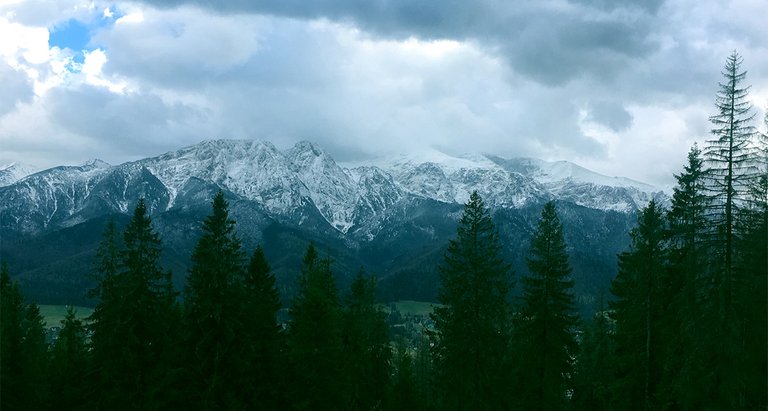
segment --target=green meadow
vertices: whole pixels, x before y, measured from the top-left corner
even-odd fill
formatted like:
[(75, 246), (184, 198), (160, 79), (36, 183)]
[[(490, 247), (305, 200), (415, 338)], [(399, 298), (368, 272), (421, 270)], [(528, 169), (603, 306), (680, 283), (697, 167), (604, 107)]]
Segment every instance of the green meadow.
[[(53, 326), (61, 326), (61, 321), (65, 318), (67, 310), (67, 305), (40, 305), (40, 312), (46, 324), (47, 329)], [(90, 316), (93, 311), (93, 308), (75, 306), (76, 312), (76, 316), (81, 319)]]

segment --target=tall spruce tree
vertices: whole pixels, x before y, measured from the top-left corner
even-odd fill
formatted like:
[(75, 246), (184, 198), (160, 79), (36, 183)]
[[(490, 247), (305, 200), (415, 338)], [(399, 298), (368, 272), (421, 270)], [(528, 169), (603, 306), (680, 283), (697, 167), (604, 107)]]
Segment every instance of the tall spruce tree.
[(756, 131), (751, 124), (754, 117), (748, 96), (749, 86), (742, 85), (747, 73), (741, 69), (742, 58), (735, 50), (727, 59), (723, 73), (724, 82), (720, 84), (716, 99), (716, 107), (719, 113), (709, 118), (713, 125), (712, 133), (715, 138), (708, 141), (704, 153), (707, 168), (708, 184), (710, 195), (707, 211), (712, 230), (712, 254), (715, 258), (711, 263), (714, 271), (713, 286), (720, 289), (717, 293), (723, 310), (727, 311), (731, 309), (738, 280), (738, 274), (734, 266), (735, 247), (737, 242), (736, 221), (737, 211), (743, 204), (750, 182), (755, 176), (755, 166), (756, 148), (750, 143)]
[(613, 396), (615, 402), (612, 408), (618, 410), (651, 410), (659, 406), (658, 385), (663, 367), (661, 345), (664, 338), (659, 335), (660, 325), (659, 319), (662, 315), (664, 308), (660, 302), (661, 278), (665, 275), (666, 251), (664, 244), (664, 229), (665, 225), (663, 213), (655, 201), (651, 201), (640, 213), (637, 227), (631, 231), (631, 243), (630, 250), (619, 255), (619, 271), (611, 286), (611, 291), (617, 299), (609, 304), (616, 327), (615, 333), (616, 365), (616, 383)]
[(271, 271), (261, 246), (257, 246), (250, 259), (246, 274), (243, 301), (242, 319), (243, 325), (241, 336), (247, 343), (247, 351), (243, 359), (251, 370), (248, 380), (252, 391), (252, 407), (256, 409), (278, 409), (285, 408), (287, 399), (283, 397), (286, 381), (284, 369), (287, 361), (285, 357), (284, 336), (277, 320), (277, 313), (281, 306), (275, 278)]
[(477, 192), (473, 192), (465, 206), (457, 230), (457, 237), (449, 242), (440, 271), (441, 284), (437, 298), (444, 306), (436, 308), (432, 315), (437, 333), (433, 351), (437, 376), (436, 382), (441, 398), (440, 407), (446, 409), (501, 409), (510, 406), (505, 401), (509, 391), (507, 365), (510, 326), (508, 296), (512, 283), (510, 267), (501, 257), (501, 245), (498, 234), (488, 210)]
[(293, 406), (299, 409), (319, 410), (344, 408), (347, 388), (347, 379), (343, 372), (342, 310), (337, 288), (330, 266), (330, 259), (319, 257), (314, 245), (310, 244), (304, 257), (298, 282), (298, 290), (290, 309), (291, 319), (288, 335), (288, 354), (293, 373), (291, 383)]
[(699, 344), (701, 334), (706, 331), (707, 327), (699, 307), (703, 304), (699, 291), (704, 285), (703, 272), (706, 266), (706, 232), (707, 228), (705, 184), (702, 153), (695, 144), (689, 151), (683, 173), (676, 176), (677, 184), (673, 191), (670, 210), (667, 214), (668, 225), (667, 238), (669, 250), (669, 265), (662, 291), (662, 304), (667, 304), (668, 312), (664, 317), (662, 329), (666, 342), (665, 346), (663, 375), (660, 382), (662, 402), (676, 408), (696, 408), (701, 398), (699, 394), (703, 364)]
[(132, 407), (147, 409), (164, 408), (166, 399), (170, 396), (167, 378), (170, 367), (169, 361), (177, 343), (178, 312), (169, 272), (160, 267), (161, 240), (153, 228), (143, 199), (138, 202), (133, 215), (123, 234), (123, 247), (116, 253), (115, 247), (114, 227), (108, 229), (99, 251), (98, 269), (103, 270), (97, 293), (99, 302), (92, 316), (92, 356), (97, 375), (96, 408), (121, 409), (128, 404)]
[(707, 390), (702, 403), (717, 409), (742, 409), (747, 406), (748, 400), (745, 388), (748, 384), (743, 369), (751, 361), (745, 354), (745, 336), (749, 294), (746, 268), (739, 264), (739, 246), (744, 234), (739, 228), (743, 214), (741, 210), (748, 204), (748, 192), (750, 184), (757, 176), (756, 159), (759, 155), (752, 141), (756, 131), (751, 124), (754, 116), (748, 97), (749, 87), (743, 85), (747, 73), (741, 69), (742, 57), (734, 51), (727, 59), (716, 100), (717, 114), (709, 118), (714, 126), (712, 133), (715, 138), (709, 141), (704, 151), (707, 168), (709, 199), (707, 209), (710, 231), (709, 246), (707, 252), (710, 257), (706, 274), (706, 285), (703, 289), (705, 321), (710, 332), (703, 336), (704, 351), (709, 357), (703, 366)]
[(573, 359), (577, 347), (575, 336), (578, 319), (575, 313), (574, 298), (572, 292), (573, 282), (570, 278), (571, 272), (562, 227), (553, 202), (548, 202), (544, 206), (527, 260), (529, 275), (523, 278), (523, 304), (520, 321), (516, 333), (518, 344), (520, 385), (522, 389), (520, 400), (524, 409), (558, 410), (568, 408), (567, 393), (572, 389)]
[(364, 269), (360, 269), (352, 281), (343, 314), (343, 336), (345, 360), (345, 373), (350, 381), (348, 392), (350, 409), (378, 409), (382, 408), (389, 383), (391, 353), (387, 326), (384, 313), (375, 302), (376, 290), (375, 278), (366, 276)]
[(190, 398), (204, 409), (240, 409), (248, 407), (251, 387), (247, 386), (248, 365), (243, 361), (248, 353), (246, 345), (251, 343), (243, 337), (244, 318), (240, 315), (244, 301), (244, 255), (241, 249), (241, 243), (235, 232), (235, 223), (229, 216), (228, 204), (220, 190), (214, 197), (212, 203), (212, 212), (203, 222), (203, 233), (193, 251), (192, 262), (185, 290), (184, 321), (186, 346), (192, 351), (188, 359)]
[(0, 269), (0, 410), (33, 410), (44, 409), (48, 407), (49, 390), (47, 374), (49, 366), (49, 361), (43, 319), (36, 304), (26, 304), (18, 284), (10, 279), (10, 274), (6, 265), (2, 262)]
[(88, 328), (91, 332), (89, 360), (87, 369), (86, 388), (90, 408), (96, 408), (107, 405), (108, 401), (101, 398), (107, 395), (100, 387), (112, 378), (111, 373), (119, 372), (120, 367), (118, 358), (110, 355), (111, 352), (119, 352), (122, 348), (121, 341), (110, 326), (119, 323), (122, 313), (116, 308), (124, 304), (118, 281), (120, 244), (118, 231), (114, 220), (110, 219), (107, 224), (102, 234), (102, 238), (97, 250), (94, 266), (94, 277), (97, 283), (95, 287), (89, 291), (89, 297), (94, 298), (98, 301), (91, 315)]

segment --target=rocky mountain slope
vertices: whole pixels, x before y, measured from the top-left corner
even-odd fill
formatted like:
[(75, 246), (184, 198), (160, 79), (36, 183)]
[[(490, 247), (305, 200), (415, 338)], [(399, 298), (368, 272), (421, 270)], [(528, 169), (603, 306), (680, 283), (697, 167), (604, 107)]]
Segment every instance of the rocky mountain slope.
[[(653, 198), (666, 201), (662, 191), (628, 179), (603, 176), (568, 162), (549, 162), (524, 158), (506, 159), (491, 155), (475, 154), (456, 157), (435, 151), (372, 160), (362, 163), (339, 164), (320, 147), (305, 141), (281, 151), (268, 142), (244, 140), (209, 140), (162, 155), (113, 166), (96, 159), (79, 166), (61, 166), (24, 176), (17, 172), (0, 191), (0, 229), (2, 258), (12, 263), (23, 281), (37, 289), (56, 288), (58, 283), (70, 281), (84, 286), (85, 258), (93, 253), (102, 222), (117, 215), (124, 219), (139, 198), (145, 198), (167, 246), (167, 259), (181, 285), (201, 219), (207, 214), (212, 193), (221, 188), (229, 198), (244, 244), (264, 243), (272, 253), (286, 293), (290, 293), (291, 277), (304, 246), (309, 240), (325, 246), (342, 272), (353, 271), (362, 264), (382, 277), (384, 291), (392, 298), (434, 296), (436, 274), (422, 268), (436, 266), (445, 242), (453, 235), (461, 206), (476, 189), (495, 213), (500, 230), (510, 243), (509, 257), (520, 266), (541, 204), (553, 198), (560, 203), (567, 234), (581, 246), (588, 243), (611, 242), (596, 245), (595, 256), (607, 249), (597, 274), (587, 272), (589, 264), (577, 260), (579, 274), (589, 282), (611, 270), (615, 253), (621, 250), (635, 211)], [(74, 234), (83, 238), (85, 227), (89, 227), (88, 242), (66, 252), (50, 252), (42, 258), (29, 258), (30, 248), (49, 249), (51, 241), (65, 241)], [(583, 292), (588, 300), (595, 292)]]

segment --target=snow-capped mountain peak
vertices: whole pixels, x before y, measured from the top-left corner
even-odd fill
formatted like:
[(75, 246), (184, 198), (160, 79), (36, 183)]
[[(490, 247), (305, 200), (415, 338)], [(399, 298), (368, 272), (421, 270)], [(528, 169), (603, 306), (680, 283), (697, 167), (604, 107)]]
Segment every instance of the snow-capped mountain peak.
[(134, 163), (134, 167), (146, 167), (169, 189), (171, 199), (167, 207), (173, 207), (179, 194), (192, 179), (200, 180), (218, 185), (246, 198), (259, 202), (269, 210), (276, 213), (294, 208), (300, 203), (302, 195), (307, 195), (301, 183), (291, 171), (291, 164), (279, 150), (269, 142), (250, 140), (207, 140), (198, 144)]
[[(485, 154), (450, 155), (438, 150), (412, 153), (340, 166), (331, 155), (315, 144), (303, 141), (282, 152), (269, 142), (250, 140), (207, 140), (200, 143), (154, 157), (113, 166), (99, 160), (92, 160), (80, 166), (58, 167), (37, 173), (0, 189), (0, 211), (10, 216), (3, 221), (12, 222), (23, 230), (39, 230), (51, 226), (71, 225), (94, 213), (127, 212), (138, 197), (153, 197), (152, 209), (162, 211), (182, 206), (192, 198), (187, 194), (205, 185), (224, 188), (235, 195), (258, 204), (268, 215), (283, 220), (302, 219), (307, 207), (314, 207), (330, 226), (342, 233), (361, 230), (371, 237), (391, 210), (404, 210), (413, 202), (435, 201), (450, 204), (464, 204), (473, 191), (478, 191), (490, 208), (516, 208), (556, 199), (595, 209), (628, 212), (644, 206), (650, 199), (662, 196), (661, 190), (628, 179), (604, 176), (569, 162), (553, 162), (524, 158), (507, 159)], [(8, 174), (12, 166), (0, 169)]]
[(627, 212), (640, 208), (653, 198), (665, 198), (661, 189), (626, 178), (604, 176), (567, 161), (552, 162), (529, 158), (514, 158), (508, 159), (488, 154), (471, 153), (453, 156), (435, 149), (391, 157), (376, 161), (379, 166), (391, 174), (409, 192), (441, 201), (462, 203), (466, 201), (472, 191), (477, 190), (491, 207), (519, 207), (528, 203), (557, 198), (592, 208)]
[(83, 165), (79, 166), (85, 169), (101, 169), (110, 168), (111, 166), (110, 164), (102, 160), (94, 158), (95, 159), (90, 159), (82, 164)]
[(327, 152), (307, 141), (301, 141), (285, 152), (286, 156), (293, 166), (293, 171), (308, 190), (311, 199), (320, 212), (332, 226), (342, 232), (346, 232), (353, 224), (355, 206), (358, 195), (355, 183), (352, 179), (333, 159)]
[(588, 183), (597, 185), (619, 187), (634, 187), (640, 190), (653, 192), (660, 190), (653, 186), (623, 177), (610, 177), (592, 171), (568, 161), (547, 161), (530, 158), (518, 158), (505, 160), (497, 157), (499, 161), (511, 164), (518, 163), (518, 167), (527, 168), (528, 172), (535, 176), (536, 180), (542, 183), (554, 183), (568, 180), (583, 183)]
[(39, 168), (28, 164), (17, 162), (14, 162), (0, 167), (0, 187), (12, 184), (22, 179), (27, 176), (39, 171)]

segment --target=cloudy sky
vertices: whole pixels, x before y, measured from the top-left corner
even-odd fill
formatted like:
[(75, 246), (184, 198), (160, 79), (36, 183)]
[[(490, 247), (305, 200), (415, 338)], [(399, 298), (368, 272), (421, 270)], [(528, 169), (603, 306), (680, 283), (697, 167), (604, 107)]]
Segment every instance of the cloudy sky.
[(317, 0), (154, 0), (119, 2), (63, 0), (35, 1), (0, 0), (0, 165), (17, 160), (40, 167), (79, 163), (97, 157), (114, 164), (156, 155), (210, 138), (264, 139), (283, 149), (302, 139), (317, 142), (341, 162), (435, 147), (448, 153), (489, 152), (505, 156), (529, 156), (552, 160), (569, 160), (608, 175), (621, 175), (660, 185), (670, 185), (691, 144), (707, 140), (714, 99), (725, 58), (735, 49), (743, 56), (755, 114), (761, 120), (768, 104), (768, 27), (764, 0), (477, 0)]

